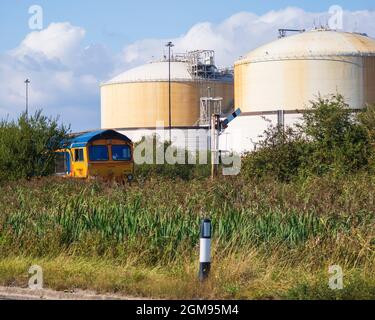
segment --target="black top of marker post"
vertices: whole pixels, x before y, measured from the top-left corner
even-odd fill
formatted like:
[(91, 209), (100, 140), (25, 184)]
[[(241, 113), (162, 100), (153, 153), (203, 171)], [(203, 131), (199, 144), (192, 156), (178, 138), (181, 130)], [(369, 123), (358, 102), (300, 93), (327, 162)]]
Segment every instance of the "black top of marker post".
[[(209, 219), (204, 219), (203, 221), (202, 219), (200, 230), (200, 238), (203, 239), (211, 239), (212, 235), (212, 227), (211, 220)], [(208, 233), (206, 232), (204, 226), (208, 223), (210, 224), (210, 228)]]

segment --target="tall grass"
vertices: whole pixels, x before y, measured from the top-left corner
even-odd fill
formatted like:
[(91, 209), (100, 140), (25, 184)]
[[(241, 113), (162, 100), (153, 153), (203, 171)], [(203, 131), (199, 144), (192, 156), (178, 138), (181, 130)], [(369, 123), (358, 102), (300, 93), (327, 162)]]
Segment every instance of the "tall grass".
[[(346, 183), (339, 190), (333, 186), (315, 195), (310, 192), (317, 182), (313, 182), (302, 191), (289, 185), (266, 183), (262, 185), (250, 185), (239, 178), (215, 183), (207, 181), (199, 182), (150, 181), (145, 184), (131, 187), (109, 186), (98, 183), (87, 184), (83, 182), (47, 180), (32, 183), (14, 184), (2, 189), (0, 225), (1, 233), (0, 254), (9, 251), (37, 255), (44, 254), (59, 255), (61, 251), (86, 255), (109, 255), (116, 258), (125, 258), (131, 254), (140, 253), (143, 262), (149, 265), (175, 263), (195, 255), (199, 237), (199, 224), (202, 217), (209, 217), (213, 220), (215, 248), (218, 254), (229, 252), (243, 252), (254, 246), (265, 251), (276, 248), (287, 250), (303, 248), (309, 241), (316, 240), (327, 243), (341, 237), (349, 238), (354, 234), (375, 239), (374, 230), (373, 198), (364, 195), (353, 200), (349, 194), (345, 195)], [(363, 180), (365, 190), (373, 185), (374, 181)], [(332, 199), (323, 203), (316, 205), (323, 197)]]
[[(209, 180), (191, 180), (151, 179), (128, 186), (49, 178), (9, 183), (0, 187), (0, 262), (0, 283), (24, 285), (28, 263), (42, 264), (46, 271), (46, 285), (59, 289), (68, 289), (77, 287), (158, 297), (187, 298), (265, 298), (269, 297), (304, 298), (324, 297), (329, 298), (373, 297), (375, 249), (375, 203), (374, 199), (375, 179), (371, 174), (363, 173), (337, 181), (338, 177), (321, 177), (287, 184), (272, 180), (250, 181), (237, 177), (227, 178), (213, 182)], [(209, 216), (213, 221), (213, 272), (206, 290), (199, 290), (196, 280), (200, 218)], [(345, 269), (348, 288), (345, 292), (333, 293), (327, 289), (327, 267), (337, 263)]]

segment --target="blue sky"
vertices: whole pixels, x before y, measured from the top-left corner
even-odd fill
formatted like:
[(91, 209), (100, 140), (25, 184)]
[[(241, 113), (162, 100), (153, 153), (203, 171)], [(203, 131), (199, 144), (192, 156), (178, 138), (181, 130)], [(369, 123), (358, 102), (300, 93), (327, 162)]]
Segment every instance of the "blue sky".
[[(277, 38), (277, 28), (284, 27), (312, 28), (315, 20), (324, 23), (329, 17), (328, 10), (331, 5), (341, 5), (345, 11), (343, 30), (348, 31), (368, 32), (370, 36), (375, 37), (375, 0), (339, 1), (328, 2), (320, 0), (312, 1), (279, 0), (270, 1), (222, 0), (191, 0), (187, 1), (167, 0), (139, 0), (135, 1), (119, 0), (94, 1), (86, 0), (2, 0), (0, 6), (0, 117), (16, 117), (24, 108), (24, 78), (31, 78), (30, 97), (30, 110), (43, 109), (47, 115), (59, 115), (64, 123), (71, 123), (73, 130), (91, 129), (100, 127), (100, 83), (132, 67), (162, 56), (166, 40), (172, 40), (176, 45), (175, 50), (180, 52), (198, 49), (212, 49), (216, 51), (217, 65), (222, 66), (231, 66), (238, 57), (261, 45)], [(28, 10), (31, 5), (40, 5), (43, 9), (43, 29), (39, 31), (30, 30), (28, 24), (30, 16)]]
[(290, 6), (295, 6), (308, 11), (319, 12), (326, 11), (330, 5), (337, 4), (348, 10), (375, 10), (375, 0), (341, 1), (335, 0), (331, 2), (320, 0), (311, 1), (293, 0), (258, 1), (240, 0), (191, 0), (187, 1), (167, 0), (139, 0), (135, 1), (121, 0), (107, 0), (103, 1), (81, 0), (1, 0), (0, 28), (0, 51), (14, 48), (25, 36), (29, 31), (27, 23), (29, 18), (28, 9), (33, 4), (41, 5), (44, 9), (45, 23), (70, 21), (73, 25), (83, 26), (87, 31), (87, 43), (97, 42), (104, 43), (114, 50), (118, 50), (127, 44), (143, 38), (173, 38), (183, 33), (197, 22), (208, 21), (217, 23), (237, 12), (244, 11), (253, 12), (260, 15), (272, 10), (277, 10)]

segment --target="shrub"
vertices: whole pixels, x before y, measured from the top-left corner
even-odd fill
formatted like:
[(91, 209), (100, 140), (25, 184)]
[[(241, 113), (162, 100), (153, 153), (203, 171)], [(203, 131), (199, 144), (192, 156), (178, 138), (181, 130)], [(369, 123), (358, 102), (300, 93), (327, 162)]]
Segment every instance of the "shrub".
[(360, 112), (358, 116), (359, 121), (365, 128), (371, 141), (371, 143), (375, 144), (375, 104), (371, 105), (369, 105), (363, 110), (365, 111)]
[(308, 173), (319, 175), (334, 171), (335, 172), (341, 174), (358, 171), (368, 165), (372, 150), (369, 137), (365, 127), (358, 120), (358, 115), (354, 114), (340, 94), (327, 99), (319, 97), (317, 101), (312, 103), (312, 111), (304, 114), (303, 118), (303, 122), (299, 129), (306, 135), (309, 142), (311, 152), (309, 157), (306, 160), (304, 170)]
[[(365, 129), (369, 138), (373, 149), (375, 148), (375, 104), (371, 104), (373, 105), (367, 105), (365, 109), (361, 112), (358, 115), (358, 119), (360, 123)], [(371, 169), (375, 168), (375, 152), (372, 152), (372, 155), (370, 161), (370, 167)]]
[(364, 114), (355, 116), (340, 94), (324, 99), (320, 97), (312, 103), (311, 109), (303, 115), (302, 122), (284, 130), (280, 127), (270, 126), (265, 132), (262, 140), (258, 145), (257, 151), (245, 155), (243, 162), (243, 174), (248, 177), (254, 177), (261, 178), (267, 176), (272, 176), (282, 181), (287, 181), (299, 177), (319, 176), (331, 173), (343, 175), (368, 168), (374, 153), (371, 144), (371, 130), (375, 129), (370, 120), (375, 118), (373, 109)]
[(270, 125), (264, 134), (264, 139), (258, 143), (256, 152), (245, 154), (244, 160), (242, 166), (242, 171), (246, 176), (260, 178), (266, 176), (273, 177), (281, 181), (289, 181), (298, 174), (298, 172), (306, 156), (307, 149), (307, 145), (305, 141), (297, 131), (289, 127), (284, 131), (279, 127)]
[(0, 181), (11, 180), (41, 176), (46, 176), (54, 173), (55, 152), (61, 145), (62, 141), (66, 139), (68, 128), (58, 125), (57, 119), (48, 118), (42, 115), (41, 111), (37, 111), (34, 116), (28, 117), (24, 113), (15, 121), (4, 120), (0, 122)]

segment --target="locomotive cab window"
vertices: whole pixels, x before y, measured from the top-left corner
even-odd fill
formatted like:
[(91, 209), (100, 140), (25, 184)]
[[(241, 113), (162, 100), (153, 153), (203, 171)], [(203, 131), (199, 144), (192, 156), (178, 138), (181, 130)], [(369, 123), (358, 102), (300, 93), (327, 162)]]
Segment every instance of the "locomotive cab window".
[(126, 145), (113, 145), (112, 148), (112, 159), (115, 161), (130, 161), (132, 157), (131, 156), (131, 150), (130, 146)]
[(82, 149), (75, 149), (74, 154), (74, 161), (77, 162), (83, 162), (84, 160), (84, 150)]
[(109, 160), (108, 147), (104, 145), (95, 145), (97, 146), (93, 146), (89, 147), (89, 157), (91, 161), (107, 161)]

